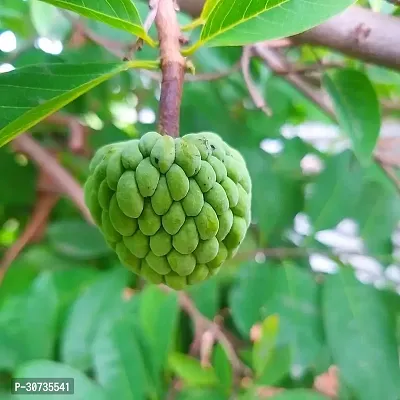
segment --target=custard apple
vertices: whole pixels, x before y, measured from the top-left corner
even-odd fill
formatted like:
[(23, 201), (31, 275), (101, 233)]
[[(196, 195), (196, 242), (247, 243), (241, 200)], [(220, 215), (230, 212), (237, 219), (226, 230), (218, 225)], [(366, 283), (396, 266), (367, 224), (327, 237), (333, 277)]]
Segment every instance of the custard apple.
[(251, 220), (251, 180), (244, 160), (240, 153), (226, 144), (217, 134), (209, 132), (190, 134), (176, 139), (153, 132), (148, 132), (139, 139), (106, 145), (97, 151), (90, 163), (90, 175), (85, 185), (85, 200), (93, 218), (101, 230), (109, 246), (114, 249), (122, 263), (135, 273), (156, 284), (162, 283), (177, 290), (204, 280), (218, 272), (224, 262), (234, 256), (243, 240)]

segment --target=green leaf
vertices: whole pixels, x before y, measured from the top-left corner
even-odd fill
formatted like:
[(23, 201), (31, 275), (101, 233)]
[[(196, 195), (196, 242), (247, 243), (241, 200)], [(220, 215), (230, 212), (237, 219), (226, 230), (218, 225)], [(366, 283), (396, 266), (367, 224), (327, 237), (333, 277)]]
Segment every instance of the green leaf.
[(61, 358), (64, 362), (81, 370), (87, 369), (91, 364), (91, 345), (95, 337), (100, 326), (104, 326), (114, 319), (118, 318), (119, 313), (122, 309), (122, 292), (127, 283), (129, 272), (125, 269), (119, 268), (104, 273), (81, 295), (73, 305), (67, 318), (64, 331), (61, 340)]
[(379, 180), (375, 180), (365, 179), (358, 203), (354, 210), (353, 217), (359, 224), (359, 232), (366, 246), (371, 254), (383, 256), (392, 254), (393, 248), (392, 236), (400, 219), (400, 199), (397, 190), (393, 187), (384, 184), (384, 180), (388, 180), (386, 176), (381, 176)]
[(54, 250), (61, 254), (75, 259), (84, 260), (90, 260), (94, 258), (100, 258), (111, 253), (111, 249), (107, 245), (102, 235), (97, 227), (80, 220), (67, 220), (63, 221), (58, 221), (49, 226), (47, 233), (50, 244)]
[(313, 391), (305, 389), (296, 389), (292, 390), (286, 390), (274, 396), (270, 397), (271, 400), (327, 400), (327, 397), (324, 396)]
[(293, 361), (305, 367), (313, 363), (322, 346), (322, 327), (321, 314), (319, 306), (319, 289), (312, 274), (306, 270), (291, 264), (285, 265), (267, 263), (263, 264), (253, 263), (243, 264), (236, 286), (232, 290), (229, 301), (232, 312), (232, 317), (238, 329), (244, 336), (249, 337), (250, 330), (253, 325), (262, 321), (269, 315), (278, 314), (280, 323), (280, 330), (277, 344), (281, 346), (290, 343), (293, 354)]
[(145, 400), (148, 386), (148, 384), (145, 367), (144, 356), (135, 335), (135, 329), (128, 320), (121, 319), (107, 329), (103, 329), (97, 334), (92, 347), (94, 363), (94, 369), (97, 380), (105, 390), (109, 399), (113, 398), (131, 400)]
[(274, 348), (261, 374), (257, 379), (257, 385), (274, 386), (279, 384), (281, 380), (290, 374), (290, 370), (292, 365), (292, 352), (290, 346), (286, 345), (287, 346), (281, 346)]
[(106, 1), (88, 0), (39, 0), (61, 8), (66, 9), (77, 13), (88, 18), (95, 19), (112, 26), (129, 32), (142, 38), (149, 44), (153, 46), (155, 45), (154, 40), (149, 37), (143, 27), (137, 8), (131, 0), (110, 0)]
[(57, 298), (55, 290), (51, 280), (51, 274), (45, 271), (35, 279), (31, 288), (25, 292), (15, 296), (10, 297), (4, 301), (0, 309), (0, 369), (12, 370), (18, 365), (23, 362), (38, 358), (51, 358), (53, 355), (56, 337), (57, 302)]
[(343, 130), (349, 137), (352, 142), (354, 151), (359, 160), (362, 165), (368, 165), (371, 161), (373, 151), (376, 145), (380, 130), (381, 124), (380, 107), (378, 97), (372, 84), (366, 75), (359, 71), (350, 69), (339, 69), (332, 73), (326, 73), (323, 78), (323, 82), (332, 99), (339, 123)]
[[(70, 395), (60, 394), (50, 394), (34, 395), (31, 397), (38, 400), (47, 400), (50, 398), (56, 400), (64, 400), (66, 397), (71, 400), (105, 400), (108, 398), (102, 388), (89, 378), (79, 371), (67, 365), (52, 361), (40, 360), (35, 360), (22, 365), (18, 368), (14, 375), (14, 378), (30, 378), (34, 377), (39, 378), (74, 378), (74, 394)], [(26, 395), (14, 395), (16, 399), (26, 399)]]
[(157, 375), (160, 374), (168, 359), (168, 354), (171, 349), (177, 328), (178, 318), (179, 313), (178, 298), (175, 292), (165, 293), (159, 288), (155, 286), (147, 286), (140, 295), (139, 315), (141, 328), (151, 350), (151, 360)]
[(338, 0), (333, 2), (329, 0), (318, 0), (311, 2), (304, 0), (254, 0), (249, 2), (226, 0), (221, 0), (211, 12), (201, 32), (200, 40), (184, 52), (190, 54), (202, 45), (213, 46), (238, 46), (268, 40), (276, 39), (300, 33), (317, 25), (337, 14), (354, 3), (354, 0)]
[(212, 364), (214, 368), (216, 375), (220, 385), (225, 393), (228, 394), (231, 392), (233, 383), (233, 368), (231, 363), (224, 348), (223, 348), (219, 342), (214, 347), (212, 359)]
[(206, 0), (206, 1), (203, 7), (200, 17), (203, 22), (205, 22), (208, 18), (209, 16), (220, 0)]
[(22, 164), (14, 152), (12, 152), (9, 146), (0, 149), (0, 170), (7, 172), (0, 181), (0, 202), (2, 205), (13, 206), (26, 206), (32, 204), (35, 198), (36, 192), (35, 185), (37, 174), (37, 172), (30, 160), (26, 165)]
[(311, 195), (306, 199), (305, 210), (312, 222), (314, 231), (331, 228), (337, 224), (352, 213), (361, 193), (363, 172), (359, 164), (350, 151), (346, 151), (328, 159), (325, 169), (317, 178), (312, 188)]
[(385, 306), (382, 293), (373, 287), (361, 283), (354, 276), (354, 272), (350, 269), (342, 269), (338, 274), (327, 277), (324, 285), (322, 301), (326, 337), (331, 350), (334, 362), (341, 372), (341, 377), (360, 399), (366, 400), (387, 399), (398, 399), (400, 394), (400, 372), (398, 350), (396, 342), (395, 329), (389, 310)]
[(278, 315), (270, 315), (261, 323), (261, 337), (254, 343), (252, 356), (253, 360), (252, 364), (255, 371), (257, 384), (262, 385), (274, 385), (290, 371), (291, 363), (291, 351), (290, 346), (277, 346), (277, 342), (279, 331), (279, 319)]
[(183, 380), (186, 385), (191, 386), (214, 386), (217, 382), (217, 378), (214, 369), (211, 367), (203, 368), (198, 360), (185, 354), (177, 353), (172, 353), (169, 357), (169, 367), (177, 376)]
[(94, 269), (90, 269), (85, 266), (83, 267), (74, 267), (72, 264), (68, 269), (52, 271), (52, 280), (57, 293), (58, 311), (58, 329), (63, 326), (69, 308), (75, 300), (98, 276), (98, 270)]
[(279, 330), (279, 317), (276, 315), (271, 315), (264, 320), (261, 325), (261, 335), (260, 339), (256, 341), (253, 347), (253, 362), (252, 364), (257, 376), (261, 375), (269, 361), (269, 357), (271, 356), (273, 351), (276, 346), (277, 338)]
[(84, 65), (80, 64), (48, 64), (27, 66), (4, 74), (0, 74), (0, 146), (2, 146), (19, 134), (27, 130), (48, 116), (66, 105), (86, 92), (117, 74), (130, 68), (144, 68), (155, 67), (156, 63), (144, 61), (130, 61), (122, 63), (88, 63)]
[(195, 285), (191, 286), (188, 290), (189, 294), (199, 311), (205, 316), (210, 319), (213, 319), (219, 311), (220, 299), (220, 286), (216, 279), (210, 279)]
[(259, 224), (265, 239), (266, 240), (272, 240), (284, 230), (292, 225), (294, 217), (303, 209), (303, 184), (298, 178), (275, 170), (275, 158), (260, 149), (243, 149), (242, 153), (245, 158), (253, 182), (252, 197), (252, 210), (254, 218)]

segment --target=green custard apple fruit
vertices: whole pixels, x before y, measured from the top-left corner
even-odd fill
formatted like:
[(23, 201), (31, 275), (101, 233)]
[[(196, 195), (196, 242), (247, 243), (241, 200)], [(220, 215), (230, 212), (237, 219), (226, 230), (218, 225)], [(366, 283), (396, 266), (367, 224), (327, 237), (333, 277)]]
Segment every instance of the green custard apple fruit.
[(148, 132), (139, 139), (106, 145), (97, 151), (90, 164), (90, 175), (85, 185), (85, 200), (93, 218), (101, 230), (108, 244), (117, 254), (121, 262), (133, 272), (156, 284), (163, 283), (177, 291), (217, 274), (223, 263), (235, 255), (244, 238), (251, 219), (251, 180), (244, 160), (240, 153), (226, 144), (217, 134), (209, 132), (190, 134), (176, 139), (153, 132)]

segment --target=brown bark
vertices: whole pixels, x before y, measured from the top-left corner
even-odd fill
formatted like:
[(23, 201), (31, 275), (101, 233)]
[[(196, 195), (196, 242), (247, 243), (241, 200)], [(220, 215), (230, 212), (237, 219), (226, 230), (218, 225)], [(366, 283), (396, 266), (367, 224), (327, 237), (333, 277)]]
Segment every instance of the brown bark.
[(175, 137), (179, 136), (180, 105), (181, 103), (185, 70), (185, 60), (180, 51), (180, 37), (181, 35), (173, 0), (159, 0), (158, 9), (155, 21), (159, 36), (162, 77), (160, 102), (159, 117), (159, 133), (169, 135)]

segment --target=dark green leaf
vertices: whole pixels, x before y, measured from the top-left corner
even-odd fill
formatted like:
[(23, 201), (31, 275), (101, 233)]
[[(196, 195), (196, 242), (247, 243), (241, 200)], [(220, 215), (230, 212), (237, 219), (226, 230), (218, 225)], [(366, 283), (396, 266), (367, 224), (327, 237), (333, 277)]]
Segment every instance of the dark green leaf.
[(216, 279), (211, 279), (192, 286), (188, 290), (190, 295), (199, 311), (205, 316), (210, 319), (213, 319), (216, 315), (219, 309), (220, 295), (220, 286)]
[(109, 399), (113, 398), (131, 400), (145, 400), (148, 387), (147, 378), (145, 368), (144, 356), (136, 339), (135, 330), (129, 321), (121, 319), (108, 328), (102, 330), (97, 334), (92, 347), (95, 373), (98, 381), (104, 389)]
[(312, 188), (311, 194), (306, 201), (305, 210), (312, 222), (314, 231), (331, 228), (337, 224), (352, 213), (356, 203), (360, 196), (362, 184), (362, 171), (359, 164), (350, 151), (346, 151), (327, 160), (327, 164), (324, 170), (318, 177)]
[(91, 364), (91, 346), (99, 327), (104, 326), (114, 319), (118, 317), (118, 312), (122, 311), (122, 291), (126, 284), (129, 275), (129, 271), (122, 269), (115, 269), (102, 274), (77, 300), (73, 305), (66, 321), (65, 328), (62, 336), (61, 349), (61, 357), (63, 361), (79, 369), (84, 370), (88, 368)]
[(372, 154), (376, 144), (380, 131), (381, 124), (380, 107), (377, 95), (372, 84), (366, 75), (356, 70), (346, 69), (339, 69), (334, 72), (325, 74), (323, 80), (324, 84), (332, 99), (339, 122), (343, 130), (349, 137), (352, 142), (354, 151), (360, 162), (364, 165), (369, 164), (372, 158)]
[[(34, 377), (39, 378), (74, 378), (74, 395), (56, 394), (51, 394), (50, 397), (55, 400), (65, 400), (66, 397), (71, 400), (106, 400), (108, 398), (102, 388), (79, 371), (67, 365), (52, 361), (40, 360), (35, 360), (22, 365), (18, 368), (13, 377), (20, 378), (30, 378)], [(33, 395), (32, 398), (39, 400), (49, 400), (49, 394), (43, 394), (41, 395)], [(16, 395), (16, 399), (25, 399), (27, 395)]]
[(131, 0), (110, 0), (106, 1), (88, 0), (40, 0), (58, 7), (72, 11), (89, 18), (98, 20), (112, 26), (129, 32), (142, 38), (151, 45), (155, 44), (153, 40), (147, 35), (143, 27), (137, 8)]
[(48, 228), (47, 232), (50, 244), (57, 252), (72, 258), (82, 260), (89, 260), (95, 258), (100, 258), (107, 255), (111, 252), (98, 228), (94, 225), (90, 225), (80, 220), (75, 221), (71, 220), (67, 220), (63, 221), (58, 221), (54, 223)]
[(233, 383), (233, 368), (224, 348), (218, 343), (217, 343), (214, 348), (212, 360), (212, 364), (214, 368), (216, 375), (220, 385), (223, 389), (224, 393), (228, 394), (231, 392)]
[(214, 386), (217, 382), (217, 378), (214, 369), (211, 367), (205, 367), (203, 368), (198, 360), (189, 356), (185, 354), (177, 353), (172, 353), (169, 357), (169, 366), (173, 373), (183, 380), (184, 383), (189, 386)]
[(237, 46), (267, 40), (275, 39), (293, 35), (311, 28), (323, 22), (353, 4), (355, 0), (338, 0), (334, 2), (327, 0), (319, 0), (311, 3), (305, 0), (254, 0), (250, 2), (236, 2), (229, 0), (221, 0), (210, 14), (203, 28), (199, 42), (194, 44), (188, 51), (189, 53), (202, 45), (213, 46)]
[(373, 287), (361, 283), (355, 278), (352, 269), (342, 269), (338, 274), (328, 277), (325, 283), (323, 293), (323, 306), (325, 330), (327, 338), (335, 363), (341, 372), (341, 376), (359, 398), (364, 400), (389, 399), (398, 399), (400, 394), (400, 372), (398, 350), (396, 342), (395, 329), (380, 292)]
[(140, 295), (139, 315), (141, 328), (151, 350), (151, 360), (157, 375), (159, 375), (167, 362), (168, 354), (171, 349), (177, 328), (179, 310), (178, 303), (178, 296), (173, 292), (166, 294), (156, 286), (147, 286)]
[(235, 288), (231, 291), (230, 301), (232, 316), (236, 325), (242, 334), (248, 337), (251, 328), (255, 323), (259, 323), (269, 315), (278, 314), (280, 323), (280, 329), (278, 345), (284, 345), (290, 343), (292, 347), (294, 362), (304, 366), (310, 365), (319, 353), (322, 345), (322, 324), (318, 298), (319, 294), (318, 286), (311, 273), (299, 267), (290, 264), (283, 266), (279, 264), (265, 264), (252, 263), (243, 265)]
[(0, 204), (4, 205), (21, 206), (31, 204), (35, 197), (35, 182), (37, 174), (36, 171), (31, 162), (28, 161), (26, 166), (19, 160), (15, 153), (11, 152), (8, 146), (5, 148), (0, 148), (0, 169), (3, 171), (7, 171), (7, 173), (3, 175), (0, 181)]
[(0, 146), (4, 145), (16, 136), (34, 125), (91, 89), (115, 75), (130, 68), (139, 68), (149, 66), (149, 62), (132, 61), (123, 63), (89, 64), (49, 64), (28, 66), (0, 75)]
[(39, 358), (45, 359), (53, 356), (56, 334), (57, 306), (57, 297), (56, 292), (51, 280), (51, 273), (45, 272), (36, 278), (31, 288), (25, 292), (8, 298), (3, 303), (0, 309), (0, 369), (12, 370), (18, 365), (23, 362)]
[(358, 203), (353, 212), (352, 216), (359, 224), (359, 231), (370, 253), (381, 256), (383, 261), (385, 256), (392, 254), (393, 248), (392, 236), (395, 230), (400, 217), (400, 200), (398, 192), (392, 183), (378, 166), (374, 165), (368, 170), (369, 174), (364, 177), (362, 190), (359, 199)]
[(290, 227), (296, 214), (302, 210), (303, 206), (303, 191), (301, 181), (294, 177), (283, 173), (279, 174), (274, 167), (274, 158), (270, 155), (259, 149), (244, 149), (242, 152), (245, 158), (253, 182), (252, 197), (252, 210), (254, 219), (259, 223), (266, 240), (271, 240), (285, 229)]

